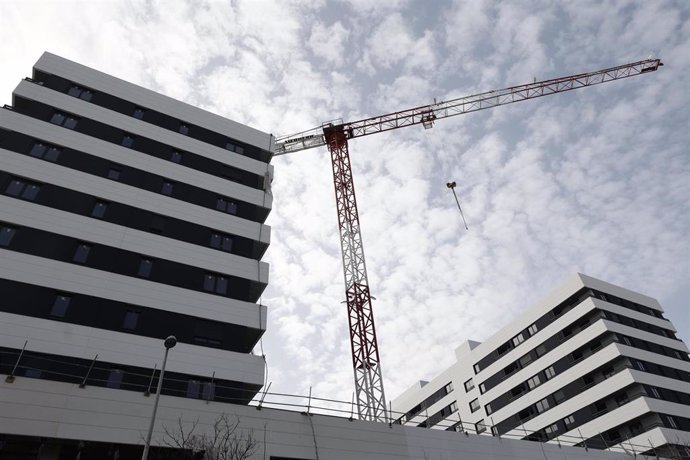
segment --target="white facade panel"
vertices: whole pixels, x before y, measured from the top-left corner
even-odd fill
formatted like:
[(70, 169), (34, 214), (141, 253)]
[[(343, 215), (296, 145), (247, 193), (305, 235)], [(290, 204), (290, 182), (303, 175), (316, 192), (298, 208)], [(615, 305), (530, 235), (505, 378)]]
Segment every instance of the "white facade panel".
[(16, 175), (96, 196), (105, 200), (134, 205), (138, 208), (190, 222), (197, 223), (232, 234), (268, 243), (270, 239), (270, 227), (211, 209), (188, 203), (163, 195), (136, 188), (111, 180), (64, 167), (35, 158), (23, 156), (0, 148), (0, 169)]
[(266, 326), (266, 307), (251, 303), (176, 287), (133, 277), (126, 276), (11, 251), (0, 249), (0, 278), (47, 287), (66, 292), (79, 293), (152, 308), (264, 330)]
[[(576, 307), (565, 313), (553, 321), (546, 327), (537, 332), (534, 336), (530, 337), (518, 346), (509, 351), (477, 374), (477, 380), (481, 381), (501, 370), (507, 365), (518, 359), (526, 353), (534, 348), (543, 341), (556, 334), (567, 326), (595, 309), (595, 305), (590, 297), (582, 302)], [(493, 343), (492, 347), (489, 352), (491, 352), (510, 339), (523, 329), (514, 328), (516, 329), (505, 330), (503, 336), (493, 339), (488, 340), (484, 343)], [(588, 335), (584, 336), (580, 333), (575, 336), (576, 342), (581, 345), (595, 337)], [(540, 361), (547, 357), (553, 362), (552, 349)], [(485, 354), (475, 353), (475, 361), (479, 361)], [(569, 347), (573, 349), (578, 347), (573, 348), (571, 343)], [(587, 328), (588, 331), (592, 326)]]
[(189, 265), (211, 271), (226, 274), (264, 283), (268, 282), (268, 264), (260, 261), (164, 237), (156, 234), (133, 229), (101, 220), (75, 214), (0, 195), (0, 221), (11, 222), (15, 224), (39, 229), (89, 242), (101, 244), (130, 251), (160, 259), (164, 259)]
[[(141, 152), (128, 148), (30, 117), (14, 111), (2, 110), (0, 114), (0, 126), (33, 137), (41, 139), (49, 139), (53, 144), (83, 152), (144, 171), (152, 171), (160, 175), (178, 182), (190, 184), (217, 194), (230, 197), (266, 208), (270, 208), (272, 204), (272, 196), (262, 191), (209, 174)], [(230, 161), (235, 155), (229, 155), (224, 162), (231, 166)], [(272, 178), (273, 165), (268, 165), (269, 170)], [(256, 174), (265, 175), (265, 168)]]
[[(586, 374), (621, 355), (616, 343), (612, 343), (596, 352), (594, 355), (577, 363), (564, 372), (545, 382), (511, 402), (502, 408), (494, 412), (492, 416), (497, 422), (501, 421), (533, 404)], [(489, 391), (479, 400), (487, 403), (501, 394), (503, 392), (497, 392)], [(511, 388), (524, 380), (510, 379), (509, 383), (512, 383)], [(536, 374), (540, 369), (535, 368), (531, 375)], [(602, 392), (600, 397), (605, 396)]]
[(677, 350), (683, 353), (688, 354), (689, 351), (687, 346), (682, 341), (665, 337), (645, 331), (640, 330), (632, 327), (607, 320), (602, 320), (606, 324), (607, 329), (624, 335), (635, 337), (639, 339), (654, 343), (659, 344), (672, 349)]
[[(607, 329), (601, 319), (588, 327), (573, 338), (563, 343), (555, 349), (548, 352), (537, 361), (522, 369), (512, 374), (483, 395), (482, 401), (489, 401), (513, 388), (517, 383), (525, 381), (541, 370), (545, 369), (557, 361), (567, 356), (582, 345), (604, 333)], [(523, 351), (528, 351), (528, 348)]]
[(230, 137), (267, 150), (273, 151), (273, 141), (272, 136), (245, 125), (240, 124), (231, 120), (147, 89), (50, 53), (45, 52), (33, 68), (52, 74), (58, 75), (96, 90), (99, 90), (123, 99), (135, 102), (140, 106), (178, 117), (183, 121), (198, 125), (219, 133), (224, 133)]
[(12, 94), (31, 100), (44, 103), (74, 115), (94, 120), (119, 129), (147, 138), (227, 164), (261, 175), (268, 173), (268, 164), (195, 139), (170, 130), (162, 128), (127, 115), (121, 114), (76, 98), (33, 83), (22, 81)]
[[(164, 348), (160, 339), (55, 321), (0, 312), (0, 346), (19, 349), (27, 342), (27, 351), (45, 353), (91, 360), (97, 354), (100, 361), (145, 368), (161, 367)], [(260, 385), (264, 383), (264, 360), (259, 356), (212, 348), (208, 348), (179, 342), (169, 354), (166, 370), (209, 378), (215, 373), (215, 379), (232, 380)]]

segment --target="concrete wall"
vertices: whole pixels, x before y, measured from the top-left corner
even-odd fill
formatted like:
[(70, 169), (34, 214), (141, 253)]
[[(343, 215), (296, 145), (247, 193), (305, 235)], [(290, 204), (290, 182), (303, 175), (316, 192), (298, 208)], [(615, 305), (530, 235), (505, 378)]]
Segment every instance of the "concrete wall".
[[(174, 428), (180, 418), (189, 425), (198, 419), (198, 430), (209, 430), (211, 423), (224, 413), (240, 421), (239, 431), (243, 434), (252, 433), (258, 442), (258, 449), (251, 458), (256, 460), (274, 457), (322, 460), (443, 460), (462, 459), (503, 460), (507, 459), (526, 460), (620, 460), (632, 458), (623, 454), (492, 437), (408, 427), (319, 415), (309, 416), (301, 413), (267, 408), (259, 410), (251, 406), (239, 406), (181, 398), (162, 396), (153, 439), (155, 444), (163, 441), (163, 427)], [(0, 432), (89, 441), (140, 444), (148, 424), (154, 398), (139, 393), (92, 387), (81, 389), (74, 385), (18, 377), (12, 385), (0, 379)]]

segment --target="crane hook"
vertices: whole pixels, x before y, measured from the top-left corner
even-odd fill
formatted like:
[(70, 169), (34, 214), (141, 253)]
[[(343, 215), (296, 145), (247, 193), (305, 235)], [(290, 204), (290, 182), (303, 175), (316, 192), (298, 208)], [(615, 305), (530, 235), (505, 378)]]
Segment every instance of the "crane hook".
[(468, 227), (457, 196), (455, 190), (456, 185), (457, 185), (455, 181), (451, 182), (446, 183), (447, 188), (451, 189), (451, 191), (452, 191), (459, 210), (464, 224), (467, 231)]

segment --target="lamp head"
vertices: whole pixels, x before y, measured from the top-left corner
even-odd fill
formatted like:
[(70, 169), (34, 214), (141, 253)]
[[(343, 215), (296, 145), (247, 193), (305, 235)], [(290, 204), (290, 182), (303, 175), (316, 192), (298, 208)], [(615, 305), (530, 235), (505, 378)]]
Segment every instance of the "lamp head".
[(446, 184), (447, 186), (447, 188), (454, 188), (456, 186), (456, 182), (454, 181), (452, 182), (450, 182)]
[(166, 349), (170, 349), (174, 347), (177, 343), (177, 341), (176, 337), (171, 335), (166, 338), (164, 342), (164, 345)]

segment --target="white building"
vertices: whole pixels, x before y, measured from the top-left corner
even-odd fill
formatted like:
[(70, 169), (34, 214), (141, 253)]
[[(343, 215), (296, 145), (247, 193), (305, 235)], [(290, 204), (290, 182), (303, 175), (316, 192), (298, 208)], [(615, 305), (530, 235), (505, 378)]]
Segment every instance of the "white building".
[(9, 376), (5, 384), (11, 386), (13, 377), (30, 377), (50, 389), (57, 381), (89, 387), (105, 387), (113, 400), (127, 392), (142, 394), (155, 386), (154, 369), (162, 360), (161, 340), (172, 334), (180, 341), (169, 359), (162, 393), (189, 398), (247, 404), (264, 384), (264, 360), (250, 353), (266, 328), (266, 306), (256, 304), (268, 282), (268, 265), (260, 261), (270, 241), (270, 228), (263, 224), (271, 208), (270, 181), (272, 136), (46, 52), (34, 66), (32, 77), (21, 82), (13, 93), (13, 104), (0, 109), (0, 371)]
[[(179, 344), (169, 354), (153, 439), (154, 447), (166, 443), (166, 429), (197, 424), (199, 432), (210, 432), (213, 424), (223, 413), (240, 422), (236, 434), (257, 439), (252, 460), (449, 459), (461, 458), (516, 459), (624, 460), (625, 454), (389, 424), (318, 415), (248, 405), (264, 384), (264, 361), (250, 352), (266, 328), (266, 307), (257, 303), (268, 281), (268, 266), (260, 261), (270, 241), (270, 230), (264, 223), (272, 204), (270, 192), (272, 136), (212, 114), (46, 52), (35, 65), (32, 78), (22, 81), (13, 93), (13, 104), (0, 110), (0, 424), (0, 459), (139, 459), (150, 418), (165, 336), (176, 335)], [(664, 350), (686, 350), (682, 343), (655, 335), (659, 329), (673, 330), (666, 320), (595, 299), (582, 303), (656, 327), (648, 333), (599, 319), (577, 337), (613, 331), (664, 345)], [(482, 406), (511, 389), (495, 383), (481, 396), (468, 385), (469, 395), (453, 400), (466, 379), (458, 367), (408, 397), (409, 402), (455, 386), (455, 390), (419, 411), (426, 413), (461, 401), (463, 420), (473, 421), (465, 405), (475, 397)], [(679, 404), (628, 394), (628, 419), (661, 413), (687, 431)], [(665, 400), (670, 390), (688, 394), (687, 382), (628, 369), (615, 375), (619, 390), (640, 382), (653, 385)], [(643, 362), (687, 371), (687, 357), (669, 357), (623, 345), (602, 343), (600, 353), (615, 347), (613, 357), (630, 356)], [(480, 362), (476, 383), (490, 382), (491, 374), (522, 350), (508, 350), (494, 362), (482, 361), (476, 350), (493, 351), (491, 340), (460, 357), (462, 362)], [(535, 320), (542, 338), (595, 309), (580, 307), (561, 314), (552, 326), (539, 321), (538, 310), (515, 330), (527, 329)], [(606, 285), (605, 291), (660, 310), (653, 301)], [(659, 426), (649, 433), (657, 444), (675, 431)], [(509, 415), (514, 407), (496, 405), (492, 416)], [(573, 351), (547, 353), (538, 363)], [(535, 391), (516, 403), (532, 401)], [(498, 424), (499, 430), (514, 431), (513, 427)], [(539, 417), (529, 421), (537, 430)], [(453, 419), (453, 413), (433, 427)], [(524, 335), (526, 345), (536, 341)], [(154, 448), (152, 459), (162, 450)]]
[(690, 360), (687, 346), (675, 336), (675, 330), (657, 301), (649, 297), (582, 275), (577, 275), (503, 329), (482, 343), (467, 341), (456, 350), (456, 363), (429, 382), (421, 381), (392, 402), (393, 414), (398, 413), (396, 423), (442, 430), (462, 430), (512, 438), (537, 440), (562, 445), (577, 445), (600, 449), (634, 448), (636, 452), (663, 453), (670, 455), (690, 444)]

